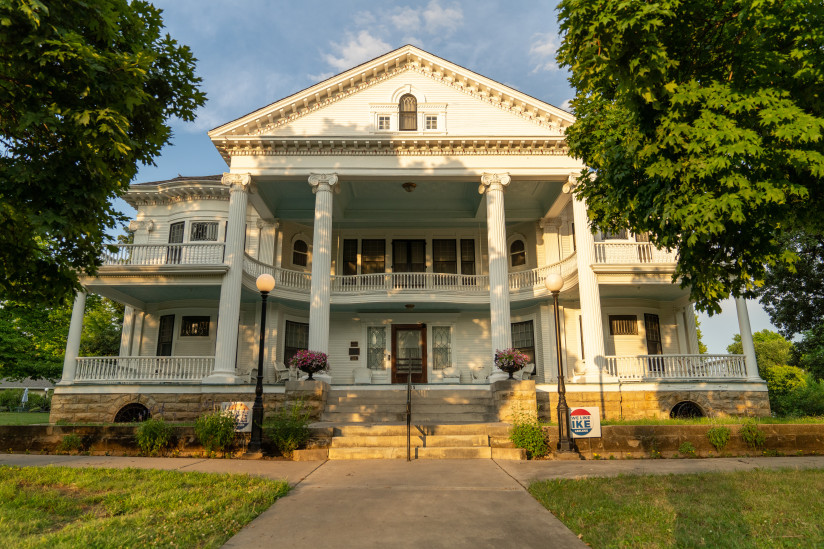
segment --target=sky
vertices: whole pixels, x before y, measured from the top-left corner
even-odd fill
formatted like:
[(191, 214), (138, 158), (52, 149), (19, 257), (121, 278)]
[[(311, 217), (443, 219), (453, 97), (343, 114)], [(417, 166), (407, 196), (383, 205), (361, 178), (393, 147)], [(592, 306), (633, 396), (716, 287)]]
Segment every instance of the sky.
[[(162, 9), (166, 29), (173, 38), (190, 47), (198, 60), (196, 72), (209, 99), (193, 122), (172, 121), (173, 140), (155, 160), (155, 166), (142, 166), (134, 182), (158, 181), (175, 177), (219, 174), (229, 169), (207, 137), (207, 131), (408, 43), (551, 104), (566, 108), (574, 93), (567, 81), (567, 72), (555, 64), (555, 54), (560, 41), (553, 1), (518, 0), (426, 1), (401, 1), (349, 0), (342, 2), (320, 0), (284, 1), (246, 0), (242, 3), (211, 0), (157, 0), (152, 3)], [(701, 329), (710, 353), (724, 354), (738, 328), (734, 302), (724, 302), (722, 313), (711, 318), (701, 314)], [(753, 330), (773, 329), (765, 312), (756, 301), (748, 303)], [(121, 200), (116, 205), (130, 216), (135, 212)]]

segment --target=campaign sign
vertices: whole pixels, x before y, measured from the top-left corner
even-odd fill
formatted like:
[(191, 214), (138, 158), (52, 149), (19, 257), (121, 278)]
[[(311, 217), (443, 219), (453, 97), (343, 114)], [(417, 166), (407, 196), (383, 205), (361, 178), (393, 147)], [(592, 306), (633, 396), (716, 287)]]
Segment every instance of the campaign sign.
[(221, 405), (221, 411), (231, 415), (235, 418), (236, 422), (235, 432), (251, 432), (252, 420), (252, 412), (253, 402), (223, 402)]
[(570, 414), (570, 430), (573, 438), (601, 438), (600, 412), (598, 407), (582, 407), (580, 408), (573, 408)]

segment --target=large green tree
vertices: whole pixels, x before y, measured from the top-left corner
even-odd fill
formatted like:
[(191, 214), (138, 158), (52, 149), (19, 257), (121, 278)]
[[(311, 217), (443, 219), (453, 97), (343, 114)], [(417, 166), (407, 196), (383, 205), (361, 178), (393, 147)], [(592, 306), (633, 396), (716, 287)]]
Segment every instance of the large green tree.
[[(11, 301), (0, 302), (0, 377), (16, 380), (27, 378), (56, 380), (61, 376), (72, 306), (70, 302), (64, 302), (55, 307), (46, 307)], [(94, 294), (87, 297), (80, 351), (81, 356), (117, 356), (119, 352), (124, 306)]]
[(162, 12), (143, 0), (0, 0), (0, 227), (0, 293), (6, 300), (56, 302), (77, 288), (77, 272), (94, 273), (110, 231), (120, 218), (110, 201), (124, 191), (141, 164), (151, 163), (171, 137), (169, 118), (192, 120), (197, 107), (205, 102), (191, 51), (163, 33)]
[(815, 235), (824, 232), (824, 71), (824, 3), (805, 0), (561, 0), (559, 14), (563, 39), (557, 60), (568, 69), (577, 94), (572, 103), (577, 120), (566, 132), (571, 151), (590, 168), (579, 179), (578, 196), (586, 199), (595, 227), (612, 232), (624, 228), (647, 233), (656, 245), (680, 250), (675, 277), (689, 287), (700, 310), (719, 311), (718, 302), (729, 295), (752, 295), (753, 286), (761, 282), (769, 265), (791, 264), (797, 256), (782, 236), (801, 229)]

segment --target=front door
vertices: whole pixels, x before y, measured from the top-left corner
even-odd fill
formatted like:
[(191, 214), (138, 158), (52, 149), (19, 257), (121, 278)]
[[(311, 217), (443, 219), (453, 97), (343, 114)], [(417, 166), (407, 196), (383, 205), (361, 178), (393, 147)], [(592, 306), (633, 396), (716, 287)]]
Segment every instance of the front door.
[(412, 325), (392, 325), (392, 353), (391, 357), (392, 373), (392, 383), (407, 383), (407, 371), (412, 371), (412, 383), (427, 383), (426, 327), (423, 323)]

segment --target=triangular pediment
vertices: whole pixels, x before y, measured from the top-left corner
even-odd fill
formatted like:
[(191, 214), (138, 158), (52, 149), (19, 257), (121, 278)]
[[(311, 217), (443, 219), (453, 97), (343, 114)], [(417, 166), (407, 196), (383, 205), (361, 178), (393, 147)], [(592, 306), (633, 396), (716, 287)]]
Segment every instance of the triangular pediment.
[(434, 114), (442, 114), (439, 123), (443, 126), (432, 131), (419, 131), (414, 138), (442, 137), (446, 135), (472, 138), (485, 137), (516, 137), (537, 138), (562, 137), (565, 129), (575, 120), (570, 113), (412, 46), (407, 45), (212, 130), (209, 135), (216, 144), (228, 138), (307, 137), (369, 137), (373, 139), (391, 139), (399, 136), (414, 137), (406, 132), (378, 132), (375, 122), (378, 112), (391, 112), (398, 95), (406, 89), (419, 97), (419, 108)]

